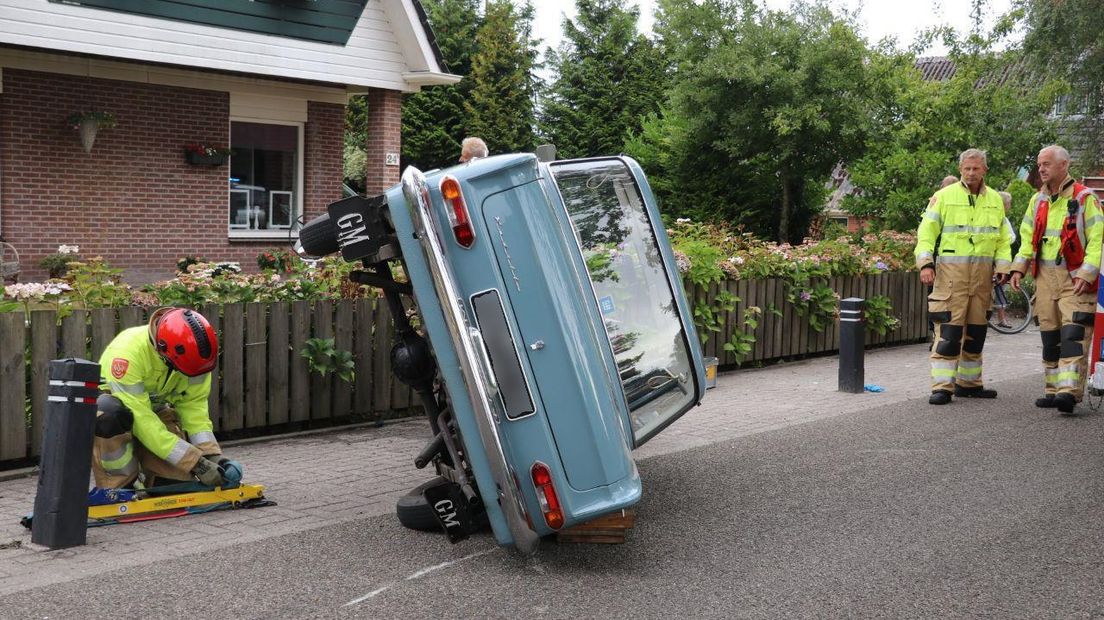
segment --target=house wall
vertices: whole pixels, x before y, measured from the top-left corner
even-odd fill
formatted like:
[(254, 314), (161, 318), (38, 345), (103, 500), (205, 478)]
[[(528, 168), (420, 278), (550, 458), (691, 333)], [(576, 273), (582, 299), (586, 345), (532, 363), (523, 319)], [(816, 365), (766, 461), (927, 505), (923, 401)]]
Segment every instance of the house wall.
[[(103, 256), (111, 265), (128, 268), (129, 279), (144, 280), (171, 275), (176, 261), (183, 256), (197, 254), (211, 260), (235, 260), (252, 269), (260, 249), (286, 246), (286, 241), (228, 241), (227, 222), (228, 187), (226, 167), (194, 167), (184, 161), (183, 146), (191, 141), (227, 145), (231, 105), (229, 92), (4, 68), (0, 108), (0, 236), (20, 250), (24, 281), (45, 277), (37, 262), (62, 244), (79, 245), (83, 256)], [(313, 101), (307, 103), (307, 119), (304, 129), (304, 205), (307, 218), (322, 212), (325, 205), (341, 197), (342, 165), (343, 105)], [(83, 151), (77, 133), (64, 122), (70, 113), (91, 109), (111, 110), (117, 117), (118, 126), (100, 131), (91, 154)]]

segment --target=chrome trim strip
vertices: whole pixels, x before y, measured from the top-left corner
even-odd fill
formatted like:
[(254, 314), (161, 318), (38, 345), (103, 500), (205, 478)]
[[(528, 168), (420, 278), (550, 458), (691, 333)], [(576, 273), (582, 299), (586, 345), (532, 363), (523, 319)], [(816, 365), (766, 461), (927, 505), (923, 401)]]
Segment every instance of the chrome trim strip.
[(539, 536), (530, 528), (513, 473), (505, 456), (501, 438), (498, 431), (498, 417), (488, 388), (490, 379), (484, 375), (473, 337), (479, 331), (469, 325), (454, 278), (446, 261), (442, 241), (431, 212), (431, 203), (425, 176), (414, 167), (407, 167), (402, 176), (402, 187), (405, 199), (443, 311), (443, 316), (459, 360), (459, 368), (469, 389), (465, 390), (472, 406), (493, 479), (497, 487), (498, 502), (517, 549), (524, 554), (533, 553), (539, 544)]

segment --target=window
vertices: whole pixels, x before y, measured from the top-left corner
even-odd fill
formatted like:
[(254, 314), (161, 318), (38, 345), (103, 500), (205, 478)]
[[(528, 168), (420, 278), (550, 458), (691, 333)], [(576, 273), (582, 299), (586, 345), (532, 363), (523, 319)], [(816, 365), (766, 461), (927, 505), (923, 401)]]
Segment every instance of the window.
[(233, 121), (231, 125), (231, 148), (233, 152), (230, 163), (228, 226), (231, 237), (246, 238), (286, 237), (301, 213), (302, 126), (295, 124), (273, 124)]
[(551, 167), (583, 251), (596, 299), (616, 361), (629, 410), (634, 437), (638, 446), (694, 404), (691, 355), (653, 227), (639, 190), (628, 168), (621, 161), (608, 159), (556, 164)]

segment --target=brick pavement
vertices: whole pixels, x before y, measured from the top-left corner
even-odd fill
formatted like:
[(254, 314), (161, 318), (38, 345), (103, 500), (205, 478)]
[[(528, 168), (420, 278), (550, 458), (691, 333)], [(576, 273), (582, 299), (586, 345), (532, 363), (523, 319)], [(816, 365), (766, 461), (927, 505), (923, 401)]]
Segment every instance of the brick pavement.
[[(49, 552), (30, 545), (30, 535), (17, 521), (32, 508), (36, 478), (23, 478), (0, 483), (0, 595), (243, 543), (390, 513), (398, 496), (432, 476), (428, 470), (416, 470), (411, 462), (428, 437), (428, 425), (420, 420), (408, 420), (377, 428), (362, 428), (243, 444), (227, 448), (227, 452), (244, 463), (248, 480), (263, 483), (278, 506), (255, 510), (227, 511), (143, 523), (89, 529), (86, 547)], [(928, 395), (926, 345), (914, 345), (866, 352), (866, 382), (884, 386), (885, 393), (843, 394), (836, 391), (838, 358), (833, 356), (723, 374), (704, 402), (635, 453), (638, 460)], [(986, 381), (991, 384), (1016, 378), (1042, 382), (1038, 366), (1040, 346), (1036, 330), (1013, 336), (992, 334), (986, 344)], [(314, 479), (311, 474), (321, 468), (331, 473), (327, 479)]]

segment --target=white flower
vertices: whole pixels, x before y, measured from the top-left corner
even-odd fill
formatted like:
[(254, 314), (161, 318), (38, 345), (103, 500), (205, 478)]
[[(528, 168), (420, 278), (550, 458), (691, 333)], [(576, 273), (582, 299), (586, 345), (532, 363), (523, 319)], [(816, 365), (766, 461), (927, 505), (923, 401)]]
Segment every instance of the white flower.
[(745, 259), (743, 257), (736, 256), (728, 258), (728, 261), (733, 264), (738, 265), (742, 265), (745, 263)]
[(675, 223), (687, 223), (691, 222), (691, 218), (677, 218)]

